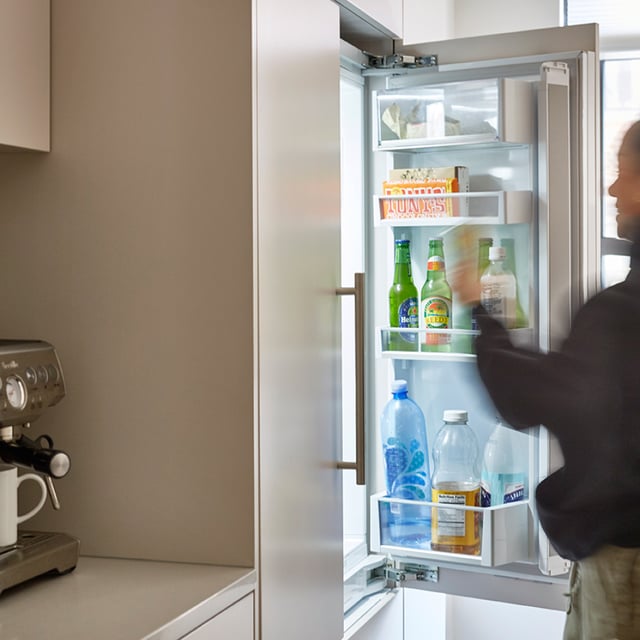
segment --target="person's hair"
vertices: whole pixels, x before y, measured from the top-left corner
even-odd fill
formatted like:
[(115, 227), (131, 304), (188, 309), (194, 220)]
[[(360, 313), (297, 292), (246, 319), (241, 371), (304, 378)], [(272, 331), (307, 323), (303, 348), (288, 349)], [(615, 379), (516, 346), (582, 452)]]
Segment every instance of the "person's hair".
[(627, 131), (628, 141), (630, 144), (632, 150), (640, 159), (640, 119), (631, 125)]

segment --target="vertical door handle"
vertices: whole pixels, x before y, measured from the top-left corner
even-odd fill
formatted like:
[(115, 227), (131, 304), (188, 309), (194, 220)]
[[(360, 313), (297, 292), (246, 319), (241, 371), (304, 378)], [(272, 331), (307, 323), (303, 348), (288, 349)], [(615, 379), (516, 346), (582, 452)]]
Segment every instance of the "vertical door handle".
[(356, 431), (356, 462), (338, 461), (337, 466), (341, 469), (354, 469), (356, 473), (356, 484), (365, 485), (365, 398), (364, 361), (365, 357), (364, 324), (365, 302), (364, 298), (365, 288), (365, 273), (354, 273), (354, 287), (343, 287), (336, 289), (336, 295), (354, 295), (355, 299), (355, 409)]

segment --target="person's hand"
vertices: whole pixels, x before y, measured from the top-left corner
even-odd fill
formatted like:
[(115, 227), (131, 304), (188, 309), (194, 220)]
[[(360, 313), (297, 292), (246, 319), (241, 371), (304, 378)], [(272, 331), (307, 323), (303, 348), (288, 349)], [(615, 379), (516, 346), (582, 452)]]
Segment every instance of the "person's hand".
[(459, 303), (464, 305), (473, 306), (479, 303), (480, 299), (480, 284), (477, 275), (477, 267), (476, 260), (469, 256), (463, 256), (449, 271), (449, 281), (454, 293), (454, 296)]
[(480, 285), (477, 272), (477, 251), (478, 235), (476, 231), (465, 225), (461, 225), (453, 231), (451, 239), (455, 244), (456, 248), (455, 254), (460, 257), (453, 265), (447, 269), (447, 278), (457, 301), (461, 304), (471, 306), (478, 304), (480, 300)]

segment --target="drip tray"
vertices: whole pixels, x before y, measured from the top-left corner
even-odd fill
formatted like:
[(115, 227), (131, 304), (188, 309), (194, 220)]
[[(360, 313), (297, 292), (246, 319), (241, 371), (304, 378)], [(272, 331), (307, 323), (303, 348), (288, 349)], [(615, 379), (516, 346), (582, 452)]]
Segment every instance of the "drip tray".
[(9, 588), (41, 575), (53, 572), (59, 574), (70, 573), (76, 566), (79, 554), (79, 540), (63, 533), (41, 532), (33, 532), (25, 531), (19, 533), (17, 543), (7, 547), (0, 547), (0, 593)]

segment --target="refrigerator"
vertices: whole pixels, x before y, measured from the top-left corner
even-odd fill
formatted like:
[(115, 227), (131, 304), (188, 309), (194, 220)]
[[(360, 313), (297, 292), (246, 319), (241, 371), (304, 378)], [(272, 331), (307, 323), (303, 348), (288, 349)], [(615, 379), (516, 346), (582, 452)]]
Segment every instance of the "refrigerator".
[[(391, 515), (401, 502), (386, 496), (379, 421), (394, 379), (408, 380), (409, 394), (424, 412), (429, 447), (433, 444), (445, 409), (465, 409), (482, 451), (499, 415), (478, 377), (470, 310), (453, 299), (451, 329), (441, 330), (448, 346), (445, 352), (426, 347), (428, 330), (398, 330), (390, 327), (388, 293), (393, 280), (395, 239), (410, 240), (412, 275), (419, 294), (426, 277), (428, 240), (442, 238), (447, 267), (466, 257), (477, 260), (476, 237), (491, 237), (494, 245), (509, 245), (522, 313), (518, 327), (509, 331), (513, 343), (545, 351), (557, 347), (568, 332), (574, 312), (599, 286), (600, 189), (599, 152), (599, 76), (597, 24), (574, 26), (397, 47), (393, 55), (377, 56), (343, 42), (341, 83), (342, 287), (335, 292), (342, 297), (342, 402), (344, 526), (345, 638), (355, 636), (404, 590), (416, 589), (563, 611), (570, 564), (556, 553), (538, 523), (534, 497), (536, 484), (562, 464), (562, 453), (544, 425), (514, 435), (516, 454), (527, 475), (523, 501), (472, 510), (480, 525), (480, 549), (477, 555), (433, 551), (428, 543), (404, 547), (393, 538)], [(456, 191), (383, 188), (395, 176), (435, 167), (462, 167)], [(396, 338), (412, 337), (406, 350)], [(373, 630), (361, 637), (377, 638)], [(397, 627), (397, 638), (408, 637)]]

